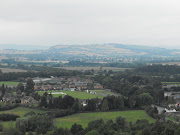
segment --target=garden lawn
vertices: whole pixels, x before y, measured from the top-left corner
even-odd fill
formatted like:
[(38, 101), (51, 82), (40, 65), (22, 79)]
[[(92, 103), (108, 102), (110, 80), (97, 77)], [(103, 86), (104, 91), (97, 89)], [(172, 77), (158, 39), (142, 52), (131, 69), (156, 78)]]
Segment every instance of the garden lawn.
[(1, 80), (0, 85), (1, 87), (2, 84), (7, 85), (14, 85), (15, 86), (19, 84), (21, 82), (14, 82), (8, 81), (4, 81), (2, 82)]
[(70, 129), (71, 127), (74, 123), (79, 124), (81, 124), (84, 128), (87, 127), (88, 123), (91, 121), (99, 119), (110, 120), (110, 119), (114, 120), (118, 117), (120, 116), (126, 118), (127, 121), (130, 122), (134, 122), (139, 119), (139, 120), (146, 119), (151, 123), (156, 121), (152, 118), (147, 115), (145, 111), (141, 110), (134, 110), (132, 111), (125, 111), (109, 112), (105, 112), (87, 113), (83, 113), (75, 114), (73, 115), (60, 118), (56, 118), (56, 122), (57, 127), (62, 127)]

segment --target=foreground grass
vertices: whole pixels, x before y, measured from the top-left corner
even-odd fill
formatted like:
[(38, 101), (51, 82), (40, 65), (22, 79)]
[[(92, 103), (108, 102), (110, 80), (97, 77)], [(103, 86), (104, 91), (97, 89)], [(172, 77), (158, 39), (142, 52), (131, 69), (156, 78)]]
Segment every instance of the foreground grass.
[(92, 94), (84, 92), (76, 91), (38, 91), (38, 95), (39, 94), (42, 96), (45, 92), (50, 93), (52, 93), (53, 96), (53, 97), (57, 97), (60, 96), (64, 97), (66, 95), (60, 94), (53, 94), (53, 93), (58, 92), (62, 92), (68, 94), (68, 95), (73, 97), (76, 98), (81, 99), (85, 99), (98, 98), (96, 97), (101, 98), (105, 97), (104, 96)]
[(80, 124), (84, 127), (87, 127), (88, 123), (91, 121), (99, 119), (110, 120), (110, 119), (114, 120), (118, 117), (120, 116), (126, 118), (127, 121), (130, 122), (134, 122), (139, 119), (139, 120), (146, 119), (151, 123), (156, 121), (155, 120), (147, 115), (145, 111), (141, 110), (134, 110), (132, 111), (125, 111), (109, 112), (104, 112), (88, 113), (83, 113), (75, 114), (73, 115), (60, 118), (56, 118), (56, 122), (57, 127), (62, 127), (70, 129), (73, 124), (75, 123)]
[(0, 82), (0, 87), (2, 84), (7, 85), (14, 85), (15, 86), (19, 84), (21, 82), (16, 82), (6, 81), (2, 81), (4, 82)]

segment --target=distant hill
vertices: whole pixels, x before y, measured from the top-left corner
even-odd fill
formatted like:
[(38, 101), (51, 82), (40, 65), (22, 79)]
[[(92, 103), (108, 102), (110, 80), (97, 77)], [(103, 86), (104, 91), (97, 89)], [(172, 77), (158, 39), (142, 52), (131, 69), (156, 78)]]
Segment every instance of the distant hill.
[(59, 53), (69, 55), (77, 55), (96, 56), (151, 56), (161, 57), (174, 56), (179, 56), (180, 52), (180, 50), (170, 49), (161, 48), (157, 47), (152, 47), (133, 45), (127, 45), (110, 43), (108, 44), (101, 44), (83, 45), (58, 45), (51, 47), (50, 47), (48, 51), (55, 53)]

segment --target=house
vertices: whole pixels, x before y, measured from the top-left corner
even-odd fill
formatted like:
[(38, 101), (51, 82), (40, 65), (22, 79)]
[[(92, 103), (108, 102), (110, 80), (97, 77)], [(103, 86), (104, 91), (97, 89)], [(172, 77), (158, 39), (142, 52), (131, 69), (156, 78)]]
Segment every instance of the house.
[(52, 89), (57, 90), (61, 90), (62, 88), (62, 86), (60, 85), (51, 85)]
[(51, 90), (52, 88), (50, 84), (45, 85), (43, 84), (41, 88), (43, 90)]
[(172, 113), (177, 111), (175, 109), (171, 109), (171, 110), (165, 108), (165, 111), (168, 113)]
[(103, 89), (103, 86), (102, 85), (98, 83), (94, 83), (94, 89)]
[(32, 97), (30, 96), (23, 96), (25, 97), (21, 98), (21, 103), (24, 104), (28, 103), (35, 104), (38, 102)]
[(35, 85), (34, 88), (34, 90), (40, 90), (41, 88), (41, 86), (39, 86)]
[(6, 93), (3, 98), (2, 97), (3, 102), (12, 102), (10, 103), (15, 102), (16, 98), (14, 97), (15, 96), (10, 93)]
[(81, 104), (83, 107), (87, 105), (88, 104), (88, 100), (86, 99), (82, 99), (84, 100), (80, 100)]

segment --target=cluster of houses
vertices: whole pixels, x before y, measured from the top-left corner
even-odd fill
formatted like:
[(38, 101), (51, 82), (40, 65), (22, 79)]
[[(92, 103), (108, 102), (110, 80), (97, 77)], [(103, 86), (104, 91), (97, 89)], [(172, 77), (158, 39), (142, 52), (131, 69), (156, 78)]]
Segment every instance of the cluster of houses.
[(36, 104), (39, 102), (37, 101), (32, 97), (30, 96), (26, 96), (24, 92), (23, 92), (20, 94), (15, 94), (9, 93), (7, 92), (3, 97), (1, 102), (5, 102), (16, 103), (18, 99), (19, 101), (20, 99), (20, 103), (23, 104), (28, 104), (26, 103), (32, 104)]
[(90, 89), (103, 89), (103, 86), (102, 85), (98, 83), (93, 83), (95, 82), (91, 79), (87, 78), (83, 78), (76, 76), (66, 77), (68, 76), (62, 76), (64, 77), (53, 78), (55, 77), (47, 78), (33, 78), (34, 84), (35, 82), (34, 90), (73, 90), (71, 91), (75, 90), (80, 91), (89, 89), (89, 85), (87, 84), (91, 84), (91, 88), (92, 86), (94, 87)]

